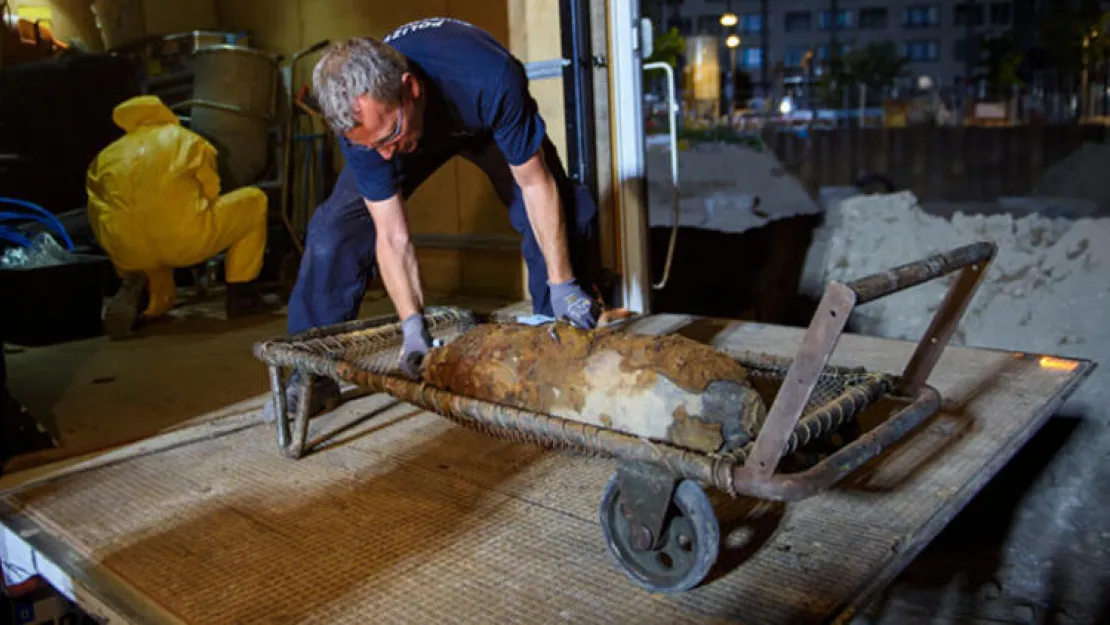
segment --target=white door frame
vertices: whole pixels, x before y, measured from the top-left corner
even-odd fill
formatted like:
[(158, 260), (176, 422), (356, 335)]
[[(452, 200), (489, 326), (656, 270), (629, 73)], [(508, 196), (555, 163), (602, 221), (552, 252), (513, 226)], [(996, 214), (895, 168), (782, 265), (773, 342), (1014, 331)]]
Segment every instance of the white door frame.
[(613, 138), (614, 195), (618, 227), (622, 306), (634, 313), (651, 314), (651, 268), (648, 247), (648, 214), (646, 196), (645, 160), (645, 135), (643, 119), (640, 0), (608, 0), (609, 58), (611, 93), (611, 114)]

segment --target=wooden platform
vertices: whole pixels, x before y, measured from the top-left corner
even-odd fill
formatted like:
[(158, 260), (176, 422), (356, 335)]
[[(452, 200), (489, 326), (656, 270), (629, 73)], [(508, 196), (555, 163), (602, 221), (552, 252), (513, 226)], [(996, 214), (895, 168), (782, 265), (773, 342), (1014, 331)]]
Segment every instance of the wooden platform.
[[(798, 504), (783, 506), (717, 497), (725, 543), (719, 576), (704, 587), (680, 596), (656, 596), (638, 590), (617, 571), (603, 543), (597, 521), (598, 497), (613, 467), (609, 461), (575, 458), (488, 438), (379, 395), (358, 399), (313, 424), (321, 447), (299, 462), (278, 456), (273, 426), (259, 424), (49, 481), (4, 496), (0, 522), (61, 568), (87, 602), (136, 622), (227, 623), (553, 623), (818, 623), (846, 619), (901, 570), (1036, 430), (1087, 373), (1091, 363), (1062, 363), (997, 351), (949, 347), (930, 381), (946, 397), (945, 411), (838, 488)], [(724, 349), (752, 349), (792, 357), (802, 330), (748, 323), (726, 323), (661, 315), (641, 322), (671, 327)], [(842, 339), (832, 361), (897, 373), (909, 356), (911, 343), (848, 335)]]

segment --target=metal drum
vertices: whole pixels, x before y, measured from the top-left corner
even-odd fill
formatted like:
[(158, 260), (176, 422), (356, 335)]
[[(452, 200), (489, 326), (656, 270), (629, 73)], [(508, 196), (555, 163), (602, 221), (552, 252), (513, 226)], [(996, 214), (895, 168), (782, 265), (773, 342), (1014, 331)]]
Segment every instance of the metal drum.
[(226, 45), (249, 46), (249, 37), (243, 33), (224, 31), (211, 31), (196, 30), (168, 35), (161, 38), (164, 43), (173, 45), (183, 52), (192, 53), (200, 49), (220, 45)]
[(210, 45), (196, 49), (192, 63), (194, 79), (190, 127), (213, 143), (220, 152), (221, 185), (224, 192), (257, 182), (267, 166), (271, 152), (268, 131), (277, 113), (278, 62), (275, 57), (261, 50), (236, 45)]

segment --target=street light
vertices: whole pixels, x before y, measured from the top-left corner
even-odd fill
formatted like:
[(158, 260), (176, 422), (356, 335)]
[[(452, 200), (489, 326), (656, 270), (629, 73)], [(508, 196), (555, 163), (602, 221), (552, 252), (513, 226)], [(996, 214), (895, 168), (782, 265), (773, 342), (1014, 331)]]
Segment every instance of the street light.
[(721, 16), (719, 21), (722, 26), (727, 27), (732, 27), (737, 25), (738, 21), (738, 17), (735, 13), (729, 12), (724, 12)]
[(735, 48), (739, 46), (741, 42), (741, 37), (735, 34), (730, 34), (726, 39), (726, 46), (729, 48)]

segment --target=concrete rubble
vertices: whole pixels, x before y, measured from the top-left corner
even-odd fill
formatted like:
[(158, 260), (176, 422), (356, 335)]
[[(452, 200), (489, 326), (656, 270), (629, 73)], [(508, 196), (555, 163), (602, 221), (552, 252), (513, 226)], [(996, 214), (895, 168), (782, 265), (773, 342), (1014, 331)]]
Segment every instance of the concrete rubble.
[[(771, 151), (735, 144), (699, 143), (679, 152), (680, 226), (737, 234), (763, 226), (773, 221), (796, 216), (818, 214), (822, 208), (810, 196), (797, 178), (789, 174)], [(673, 224), (673, 190), (669, 147), (654, 145), (648, 149), (646, 165), (650, 224), (651, 228), (670, 228)]]
[[(1088, 206), (1075, 209), (1076, 194), (1054, 189), (1060, 201), (1024, 199), (991, 209), (953, 206), (921, 207), (912, 193), (852, 197), (828, 203), (824, 225), (815, 232), (802, 280), (803, 291), (816, 298), (828, 280), (849, 280), (984, 238), (997, 242), (1000, 252), (952, 341), (958, 344), (1095, 359), (1101, 365), (1007, 469), (971, 505), (979, 507), (971, 519), (955, 524), (948, 533), (962, 535), (919, 559), (892, 588), (887, 613), (880, 622), (896, 622), (914, 611), (935, 615), (935, 622), (1035, 622), (1088, 623), (1106, 615), (1105, 590), (1110, 580), (1110, 479), (1110, 432), (1107, 407), (1110, 391), (1110, 218), (1075, 216), (1095, 213)], [(938, 280), (860, 307), (851, 323), (853, 332), (917, 340), (942, 299), (948, 282)], [(888, 611), (900, 605), (899, 618)]]

